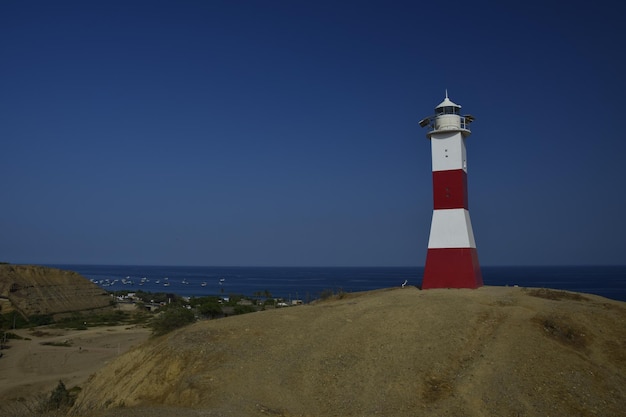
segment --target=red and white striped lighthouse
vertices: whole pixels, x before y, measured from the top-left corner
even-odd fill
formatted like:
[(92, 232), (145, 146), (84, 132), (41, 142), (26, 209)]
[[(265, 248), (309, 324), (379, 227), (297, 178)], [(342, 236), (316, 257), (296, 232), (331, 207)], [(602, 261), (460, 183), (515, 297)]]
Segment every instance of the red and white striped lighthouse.
[(460, 115), (461, 106), (450, 101), (446, 90), (446, 97), (435, 109), (435, 114), (420, 121), (420, 127), (429, 126), (427, 137), (431, 140), (434, 208), (432, 220), (422, 287), (423, 289), (438, 288), (476, 288), (483, 285), (475, 241), (468, 209), (467, 170), (465, 139), (471, 134), (469, 125), (474, 119), (472, 115)]

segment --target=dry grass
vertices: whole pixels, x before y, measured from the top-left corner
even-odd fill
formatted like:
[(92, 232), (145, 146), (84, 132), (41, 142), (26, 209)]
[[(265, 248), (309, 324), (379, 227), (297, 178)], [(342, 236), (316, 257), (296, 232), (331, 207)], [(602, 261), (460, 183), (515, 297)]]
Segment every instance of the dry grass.
[(592, 337), (589, 331), (580, 325), (574, 325), (566, 318), (555, 316), (544, 317), (536, 317), (532, 320), (541, 327), (549, 337), (565, 345), (578, 349), (585, 349), (591, 341)]
[(562, 300), (585, 301), (589, 301), (589, 298), (577, 293), (559, 290), (555, 290), (543, 288), (537, 289), (527, 289), (526, 293), (531, 296), (536, 297), (552, 300)]
[[(84, 382), (71, 415), (86, 417), (193, 417), (262, 416), (295, 417), (440, 416), (495, 417), (549, 415), (553, 417), (623, 415), (626, 402), (626, 310), (624, 304), (599, 297), (551, 290), (525, 290), (520, 288), (486, 287), (475, 290), (419, 290), (415, 287), (339, 295), (310, 305), (273, 310), (201, 322), (161, 337), (153, 338), (109, 363)], [(54, 348), (65, 353), (67, 348)]]
[(555, 417), (595, 415), (621, 416), (626, 398), (626, 367), (615, 340), (626, 340), (625, 315), (620, 303), (593, 296), (583, 296), (561, 291), (487, 287), (476, 290), (419, 290), (413, 287), (329, 297), (315, 304), (203, 322), (151, 341), (140, 349), (134, 350), (97, 374), (79, 396), (76, 413), (98, 410), (98, 417), (135, 416), (147, 407), (158, 415), (158, 405), (181, 416), (376, 416), (412, 417), (416, 415), (481, 417), (486, 416), (547, 415)]

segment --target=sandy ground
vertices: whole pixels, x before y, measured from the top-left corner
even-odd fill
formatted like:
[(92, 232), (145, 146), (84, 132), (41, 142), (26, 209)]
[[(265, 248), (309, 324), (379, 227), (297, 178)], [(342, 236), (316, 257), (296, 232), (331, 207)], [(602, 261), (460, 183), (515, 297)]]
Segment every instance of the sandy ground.
[(118, 326), (89, 328), (85, 330), (67, 330), (41, 327), (33, 330), (27, 329), (19, 329), (12, 332), (24, 338), (23, 340), (9, 339), (0, 361), (0, 400), (4, 403), (15, 401), (23, 401), (36, 395), (49, 394), (58, 384), (61, 379), (68, 389), (84, 383), (94, 372), (131, 348), (147, 339), (150, 335), (150, 330), (140, 326)]
[[(19, 334), (32, 340), (13, 341), (0, 362), (0, 416), (3, 403), (37, 392), (50, 392), (61, 378), (68, 388), (79, 384), (82, 390), (70, 415), (85, 417), (201, 417), (250, 416), (302, 417), (429, 416), (504, 417), (537, 416), (565, 417), (626, 416), (626, 304), (591, 295), (507, 287), (484, 287), (477, 290), (420, 290), (414, 287), (352, 294), (337, 300), (200, 322), (141, 344), (149, 337), (148, 329), (122, 326), (67, 332), (48, 330), (51, 334), (38, 337), (22, 330)], [(42, 345), (42, 341), (67, 342), (70, 347)], [(15, 417), (30, 415), (13, 413)]]
[(421, 291), (414, 287), (352, 294), (338, 300), (200, 322), (153, 340), (113, 360), (85, 384), (77, 400), (73, 415), (100, 417), (172, 416), (183, 417), (267, 416), (300, 417), (428, 416), (503, 417), (538, 416), (565, 417), (626, 416), (626, 304), (598, 297), (557, 291), (498, 287), (484, 287), (477, 290), (437, 290)]

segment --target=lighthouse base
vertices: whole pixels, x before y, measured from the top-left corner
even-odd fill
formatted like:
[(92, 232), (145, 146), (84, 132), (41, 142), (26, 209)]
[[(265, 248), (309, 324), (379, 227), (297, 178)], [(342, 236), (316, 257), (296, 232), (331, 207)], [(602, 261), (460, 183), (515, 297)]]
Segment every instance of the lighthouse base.
[(422, 285), (422, 289), (443, 288), (469, 288), (474, 289), (483, 286), (483, 281), (476, 248), (435, 248), (428, 249)]

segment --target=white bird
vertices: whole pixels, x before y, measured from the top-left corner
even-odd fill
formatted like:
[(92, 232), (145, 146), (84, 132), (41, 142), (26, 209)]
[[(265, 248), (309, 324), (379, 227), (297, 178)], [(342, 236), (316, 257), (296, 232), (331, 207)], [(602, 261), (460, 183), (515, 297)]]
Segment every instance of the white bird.
[(403, 284), (400, 286), (403, 288), (407, 285), (408, 281), (409, 280), (405, 280)]

